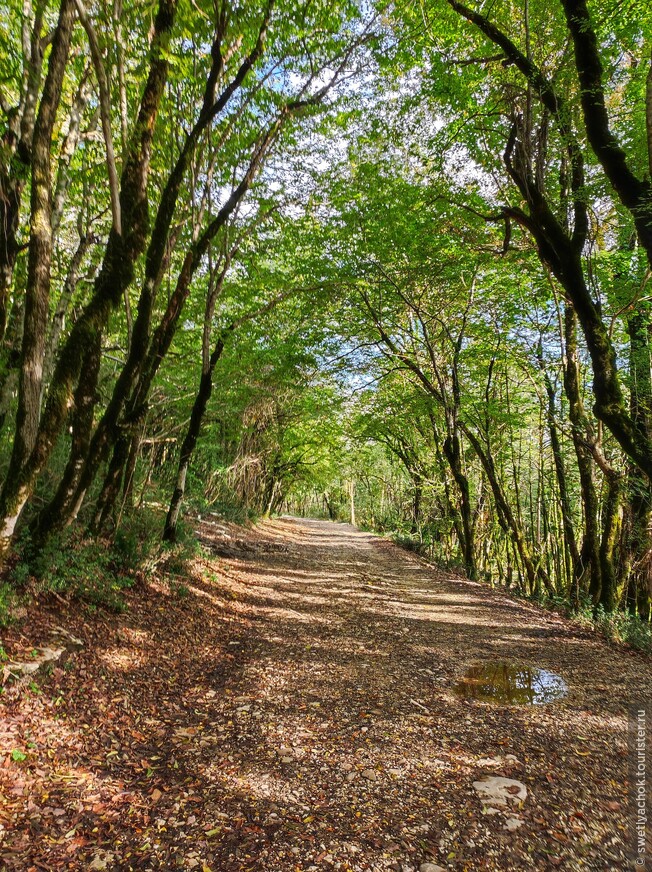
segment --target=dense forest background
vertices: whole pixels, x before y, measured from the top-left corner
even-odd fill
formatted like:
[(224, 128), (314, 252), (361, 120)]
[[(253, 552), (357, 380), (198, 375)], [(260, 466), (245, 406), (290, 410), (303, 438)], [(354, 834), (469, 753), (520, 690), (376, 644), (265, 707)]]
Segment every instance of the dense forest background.
[(30, 577), (93, 598), (101, 577), (111, 590), (122, 583), (119, 569), (163, 539), (174, 549), (187, 507), (238, 519), (285, 510), (347, 520), (393, 535), (470, 577), (604, 617), (643, 639), (652, 607), (652, 380), (650, 359), (652, 227), (652, 8), (642, 0), (616, 5), (604, 0), (528, 0), (466, 6), (456, 0), (404, 3), (164, 0), (154, 3), (11, 0), (0, 9), (0, 532), (5, 604)]

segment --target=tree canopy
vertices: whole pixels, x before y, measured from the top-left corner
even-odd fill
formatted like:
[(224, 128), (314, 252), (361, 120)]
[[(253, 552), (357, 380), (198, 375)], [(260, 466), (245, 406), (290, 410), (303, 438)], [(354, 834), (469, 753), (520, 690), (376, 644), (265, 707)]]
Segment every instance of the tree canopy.
[(26, 538), (38, 549), (73, 530), (110, 539), (147, 503), (167, 506), (161, 536), (173, 542), (186, 507), (237, 513), (317, 513), (392, 533), (471, 577), (578, 606), (624, 609), (649, 621), (652, 603), (652, 402), (650, 273), (652, 259), (652, 10), (641, 0), (617, 9), (598, 0), (480, 4), (275, 0), (247, 3), (159, 0), (154, 3), (8, 2), (0, 12), (0, 459), (2, 470), (0, 549), (6, 562)]

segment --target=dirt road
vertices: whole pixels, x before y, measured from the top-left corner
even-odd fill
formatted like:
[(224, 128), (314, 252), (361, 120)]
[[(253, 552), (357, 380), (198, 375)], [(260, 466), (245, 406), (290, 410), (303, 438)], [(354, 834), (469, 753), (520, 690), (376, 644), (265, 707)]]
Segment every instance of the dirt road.
[[(649, 659), (608, 645), (565, 620), (471, 582), (443, 574), (390, 543), (342, 524), (279, 518), (248, 532), (203, 521), (197, 530), (210, 557), (197, 562), (194, 576), (172, 591), (155, 582), (132, 594), (127, 614), (84, 621), (74, 613), (52, 616), (83, 636), (87, 644), (70, 671), (58, 670), (33, 698), (9, 701), (3, 749), (14, 747), (28, 731), (36, 745), (25, 763), (6, 758), (1, 780), (7, 795), (3, 858), (6, 869), (188, 869), (314, 872), (325, 870), (527, 870), (626, 870), (631, 818), (624, 782), (627, 765), (627, 705), (652, 697)], [(453, 687), (468, 665), (489, 659), (531, 664), (559, 673), (569, 686), (567, 698), (544, 706), (497, 705), (458, 698)], [(513, 779), (527, 788), (525, 803), (509, 802), (509, 812), (485, 813), (474, 784), (488, 775)], [(22, 794), (9, 791), (22, 780)]]

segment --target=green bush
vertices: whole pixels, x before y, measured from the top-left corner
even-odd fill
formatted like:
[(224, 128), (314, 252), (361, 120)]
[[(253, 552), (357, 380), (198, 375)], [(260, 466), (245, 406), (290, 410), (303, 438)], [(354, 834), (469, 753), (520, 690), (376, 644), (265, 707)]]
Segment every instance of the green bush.
[[(132, 570), (136, 569), (142, 554), (129, 540), (121, 539), (113, 543), (103, 539), (95, 540), (87, 539), (79, 532), (65, 531), (54, 536), (43, 546), (36, 546), (25, 533), (21, 539), (17, 549), (18, 560), (10, 572), (7, 586), (10, 591), (25, 586), (30, 580), (38, 591), (64, 593), (94, 606), (104, 606), (116, 611), (124, 611), (125, 605), (121, 592), (134, 584), (134, 576)], [(0, 593), (0, 621), (2, 621), (2, 602)]]
[[(102, 606), (121, 613), (127, 607), (122, 593), (134, 584), (140, 574), (154, 572), (157, 568), (177, 578), (188, 574), (187, 561), (202, 551), (191, 524), (179, 523), (177, 543), (162, 543), (163, 516), (149, 507), (127, 513), (112, 540), (86, 537), (80, 530), (67, 530), (53, 536), (39, 548), (25, 531), (17, 544), (15, 561), (0, 585), (0, 627), (5, 625), (11, 620), (11, 610), (17, 603), (20, 589), (25, 588), (28, 594), (35, 591), (63, 594), (82, 601), (92, 610)], [(181, 597), (187, 594), (187, 588), (177, 582), (176, 593)]]
[[(14, 587), (9, 583), (5, 581), (0, 581), (0, 627), (5, 627), (11, 622), (12, 616), (12, 610), (17, 602), (17, 595)], [(0, 660), (4, 659), (4, 650), (0, 645)]]
[(112, 547), (112, 557), (114, 565), (120, 570), (127, 572), (142, 568), (160, 551), (162, 524), (160, 514), (145, 507), (131, 512), (123, 518), (122, 522), (115, 535)]
[(595, 606), (592, 599), (588, 594), (584, 593), (580, 597), (579, 607), (575, 608), (566, 597), (559, 596), (527, 597), (536, 600), (541, 606), (561, 612), (568, 617), (584, 625), (595, 628), (611, 641), (628, 644), (637, 649), (645, 652), (652, 653), (652, 625), (638, 616), (622, 611), (606, 612), (602, 605)]
[(419, 554), (423, 554), (425, 550), (424, 543), (421, 538), (415, 535), (398, 532), (392, 535), (392, 541), (401, 547), (405, 549)]
[(649, 623), (638, 616), (625, 612), (606, 612), (601, 605), (595, 610), (594, 623), (606, 637), (614, 641), (626, 643), (637, 649), (652, 653), (652, 627)]
[(67, 594), (95, 606), (103, 606), (119, 612), (124, 610), (125, 604), (120, 592), (133, 585), (134, 578), (128, 575), (123, 553), (105, 540), (89, 540), (76, 533), (64, 533), (51, 538), (44, 547), (27, 552), (29, 568), (41, 590)]

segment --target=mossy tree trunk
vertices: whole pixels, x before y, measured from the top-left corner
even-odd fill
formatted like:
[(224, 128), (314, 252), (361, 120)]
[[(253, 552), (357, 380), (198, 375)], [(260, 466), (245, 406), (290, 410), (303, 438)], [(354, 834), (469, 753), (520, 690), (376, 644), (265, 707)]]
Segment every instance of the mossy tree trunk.
[(190, 464), (200, 433), (205, 412), (212, 393), (214, 369), (224, 350), (226, 339), (226, 334), (219, 337), (207, 365), (203, 368), (199, 385), (191, 413), (190, 420), (181, 447), (175, 485), (165, 523), (163, 534), (163, 541), (176, 541), (178, 521), (183, 500), (185, 495), (187, 476)]
[[(523, 199), (524, 207), (505, 206), (502, 218), (520, 224), (535, 240), (541, 261), (550, 268), (574, 308), (589, 351), (593, 374), (594, 414), (612, 433), (625, 453), (647, 478), (652, 482), (652, 439), (636, 425), (623, 396), (615, 349), (600, 309), (590, 292), (583, 265), (583, 257), (589, 229), (584, 166), (585, 162), (581, 141), (573, 126), (575, 114), (555, 85), (536, 65), (529, 54), (523, 53), (507, 35), (486, 16), (455, 0), (448, 0), (449, 5), (477, 28), (504, 52), (506, 61), (520, 72), (527, 82), (530, 90), (557, 125), (561, 143), (559, 161), (569, 167), (568, 190), (563, 192), (556, 210), (549, 198), (542, 167), (533, 165), (532, 156), (537, 152), (529, 123), (515, 111), (503, 158), (507, 172)], [(639, 180), (630, 169), (624, 150), (610, 129), (602, 82), (602, 70), (598, 45), (584, 0), (564, 0), (567, 23), (575, 54), (575, 65), (581, 88), (581, 109), (589, 142), (616, 194), (632, 215), (639, 239), (650, 259), (652, 255), (652, 187), (649, 180)], [(569, 226), (568, 206), (572, 212), (572, 230)], [(550, 156), (545, 155), (546, 168), (551, 166)]]
[[(74, 394), (86, 356), (94, 349), (111, 313), (119, 304), (134, 275), (135, 263), (145, 248), (148, 230), (147, 186), (155, 124), (168, 72), (167, 52), (178, 0), (160, 0), (154, 26), (148, 76), (144, 86), (138, 115), (122, 172), (120, 202), (122, 220), (120, 233), (113, 227), (110, 233), (101, 269), (96, 279), (91, 299), (74, 325), (60, 353), (53, 375), (44, 412), (27, 433), (28, 439), (16, 440), (15, 455), (0, 495), (0, 554), (6, 554), (12, 539), (16, 523), (25, 504), (32, 493), (38, 476), (48, 461), (74, 400)], [(23, 370), (41, 353), (38, 344), (45, 345), (45, 327), (33, 326), (40, 336), (28, 336), (28, 317), (26, 308)], [(35, 265), (35, 275), (39, 280), (38, 294), (33, 301), (34, 317), (43, 321), (44, 271)], [(45, 226), (36, 228), (34, 248), (47, 247), (51, 235), (48, 212), (44, 216)], [(40, 401), (41, 371), (26, 375), (30, 399), (38, 382), (38, 405)], [(63, 0), (62, 9), (70, 19), (70, 29), (74, 18), (74, 0)], [(48, 192), (34, 195), (42, 200), (50, 190), (48, 185)], [(55, 56), (53, 43), (50, 67)], [(37, 202), (39, 209), (48, 204)]]

